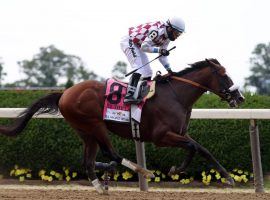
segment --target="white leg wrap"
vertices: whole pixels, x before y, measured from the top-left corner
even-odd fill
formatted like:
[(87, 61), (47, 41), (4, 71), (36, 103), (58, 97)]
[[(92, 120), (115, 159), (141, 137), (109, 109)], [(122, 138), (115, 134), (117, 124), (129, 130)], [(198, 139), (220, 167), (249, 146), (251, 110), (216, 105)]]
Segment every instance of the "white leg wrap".
[(121, 163), (122, 165), (127, 167), (134, 171), (136, 170), (136, 166), (132, 165), (132, 163), (128, 160), (124, 158), (123, 159)]
[(103, 194), (104, 192), (104, 190), (101, 184), (98, 179), (96, 179), (92, 181), (92, 183), (94, 187), (97, 191), (99, 194)]

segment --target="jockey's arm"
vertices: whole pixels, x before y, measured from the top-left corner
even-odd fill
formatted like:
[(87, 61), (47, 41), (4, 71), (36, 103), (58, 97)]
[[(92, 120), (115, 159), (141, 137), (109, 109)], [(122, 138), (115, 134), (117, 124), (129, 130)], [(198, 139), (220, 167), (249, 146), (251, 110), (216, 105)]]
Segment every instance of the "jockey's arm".
[(159, 29), (152, 29), (148, 34), (146, 38), (144, 40), (141, 45), (141, 49), (143, 52), (150, 53), (158, 53), (160, 52), (160, 48), (156, 46), (155, 42), (154, 42), (159, 36), (161, 34)]
[[(153, 32), (152, 33), (152, 34), (150, 33), (143, 42), (141, 46), (141, 50), (147, 53), (159, 53), (161, 49), (166, 49), (166, 51), (169, 44), (169, 41), (164, 44), (163, 45), (159, 47), (155, 46), (155, 42), (154, 44), (153, 39), (155, 39)], [(161, 56), (159, 59), (160, 62), (164, 67), (167, 71), (171, 71), (170, 64), (169, 64), (167, 56)]]
[(149, 38), (147, 37), (143, 42), (141, 46), (141, 50), (144, 52), (149, 53), (159, 53), (160, 48), (155, 46), (154, 47), (154, 42)]
[[(168, 60), (167, 56), (161, 56), (159, 59), (160, 62), (168, 72), (171, 72), (170, 64)], [(161, 49), (166, 49), (166, 51), (169, 43), (170, 42), (166, 43), (159, 48)]]

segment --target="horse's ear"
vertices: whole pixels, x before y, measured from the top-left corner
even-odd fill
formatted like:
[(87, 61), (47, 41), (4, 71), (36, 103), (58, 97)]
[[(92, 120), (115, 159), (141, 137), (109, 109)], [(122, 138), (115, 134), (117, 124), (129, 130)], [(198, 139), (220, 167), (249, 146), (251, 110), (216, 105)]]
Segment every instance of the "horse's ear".
[(221, 65), (219, 64), (217, 64), (212, 61), (208, 59), (205, 59), (206, 63), (207, 62), (213, 66), (217, 67), (221, 67)]

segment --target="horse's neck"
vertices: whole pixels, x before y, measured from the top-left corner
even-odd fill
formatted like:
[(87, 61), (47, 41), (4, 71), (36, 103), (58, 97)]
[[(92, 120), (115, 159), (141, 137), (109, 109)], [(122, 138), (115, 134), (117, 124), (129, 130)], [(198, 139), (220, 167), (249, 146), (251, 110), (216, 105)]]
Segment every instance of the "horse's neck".
[[(180, 81), (175, 80), (173, 85), (176, 89), (176, 92), (180, 99), (180, 103), (186, 107), (192, 107), (195, 102), (200, 98), (205, 91), (205, 90), (202, 89), (198, 87), (188, 83), (178, 82)], [(206, 81), (209, 80), (209, 77), (202, 77), (202, 78), (190, 75), (182, 77), (183, 78), (194, 81), (195, 82), (205, 86), (206, 85)]]
[(176, 89), (179, 97), (180, 97), (180, 103), (186, 107), (192, 107), (195, 102), (201, 97), (204, 92), (203, 90), (194, 86), (190, 85), (185, 85), (187, 86), (179, 87), (180, 88)]

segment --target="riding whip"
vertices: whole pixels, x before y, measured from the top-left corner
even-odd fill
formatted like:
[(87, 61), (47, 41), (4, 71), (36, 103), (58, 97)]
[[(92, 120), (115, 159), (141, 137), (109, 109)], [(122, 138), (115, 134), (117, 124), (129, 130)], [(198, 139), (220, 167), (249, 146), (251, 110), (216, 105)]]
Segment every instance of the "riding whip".
[[(159, 56), (150, 61), (146, 63), (140, 67), (126, 74), (125, 77), (126, 77), (132, 74), (143, 67), (149, 64), (155, 60), (161, 57), (163, 55), (160, 54)], [(170, 51), (176, 48), (176, 46), (173, 47), (167, 51)]]

